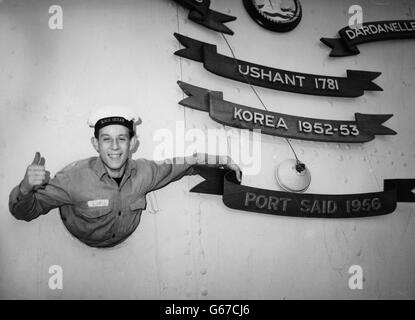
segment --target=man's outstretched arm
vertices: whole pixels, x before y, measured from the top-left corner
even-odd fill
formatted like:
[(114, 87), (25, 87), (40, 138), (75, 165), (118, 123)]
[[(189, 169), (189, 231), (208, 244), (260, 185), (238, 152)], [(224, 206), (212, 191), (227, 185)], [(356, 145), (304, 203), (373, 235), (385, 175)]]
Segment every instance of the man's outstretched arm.
[(72, 202), (69, 195), (66, 190), (68, 182), (66, 176), (60, 172), (51, 181), (49, 171), (45, 170), (45, 158), (41, 157), (37, 151), (34, 159), (27, 169), (24, 178), (21, 183), (12, 190), (9, 197), (9, 210), (16, 219), (28, 221), (35, 219), (41, 214), (45, 214), (52, 209)]
[(215, 167), (226, 167), (234, 171), (239, 182), (241, 178), (241, 172), (239, 167), (234, 163), (230, 157), (210, 155), (202, 153), (197, 153), (191, 156), (174, 158), (160, 163), (153, 161), (145, 160), (150, 170), (149, 176), (150, 178), (147, 184), (146, 192), (148, 192), (159, 189), (174, 181), (181, 179), (183, 176), (197, 174), (197, 172), (194, 167), (197, 165), (203, 165)]

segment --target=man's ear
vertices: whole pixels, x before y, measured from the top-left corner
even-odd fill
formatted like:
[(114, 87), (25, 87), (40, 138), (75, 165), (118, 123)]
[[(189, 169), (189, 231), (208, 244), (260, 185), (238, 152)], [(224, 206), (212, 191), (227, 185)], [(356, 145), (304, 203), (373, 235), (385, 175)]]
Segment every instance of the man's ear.
[(91, 143), (95, 150), (99, 153), (99, 148), (98, 139), (94, 137), (91, 137)]
[(136, 136), (133, 136), (130, 140), (130, 151), (132, 154), (136, 152), (138, 148), (139, 144), (139, 141)]

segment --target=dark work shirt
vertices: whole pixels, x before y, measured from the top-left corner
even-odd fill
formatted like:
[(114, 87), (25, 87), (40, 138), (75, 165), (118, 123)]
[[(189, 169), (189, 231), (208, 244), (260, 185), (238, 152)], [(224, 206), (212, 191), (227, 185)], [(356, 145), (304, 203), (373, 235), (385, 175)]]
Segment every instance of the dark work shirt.
[(100, 158), (93, 157), (72, 163), (59, 172), (43, 187), (24, 195), (20, 191), (17, 185), (11, 192), (9, 199), (9, 208), (11, 212), (17, 219), (29, 221), (47, 213), (52, 209), (59, 208), (62, 220), (67, 229), (78, 239), (90, 246), (99, 247), (110, 247), (122, 242), (135, 230), (139, 223), (142, 211), (146, 208), (146, 193), (158, 189), (187, 175), (196, 174), (196, 170), (189, 164), (177, 164), (175, 159), (161, 163), (144, 159), (128, 160), (122, 180), (119, 185), (109, 176)]

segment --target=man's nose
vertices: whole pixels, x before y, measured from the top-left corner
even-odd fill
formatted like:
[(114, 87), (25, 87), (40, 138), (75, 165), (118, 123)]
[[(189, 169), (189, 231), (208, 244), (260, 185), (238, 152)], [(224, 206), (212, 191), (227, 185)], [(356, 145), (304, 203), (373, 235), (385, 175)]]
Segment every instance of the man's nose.
[(111, 148), (115, 150), (119, 148), (119, 144), (117, 139), (115, 139), (112, 141)]

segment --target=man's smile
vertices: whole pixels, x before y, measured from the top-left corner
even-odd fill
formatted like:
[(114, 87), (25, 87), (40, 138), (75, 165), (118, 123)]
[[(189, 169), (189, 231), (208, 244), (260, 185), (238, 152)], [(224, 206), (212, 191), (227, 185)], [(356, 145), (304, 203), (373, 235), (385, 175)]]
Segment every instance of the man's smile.
[(117, 154), (108, 154), (109, 158), (114, 159), (120, 159), (122, 155), (123, 154), (119, 153)]

